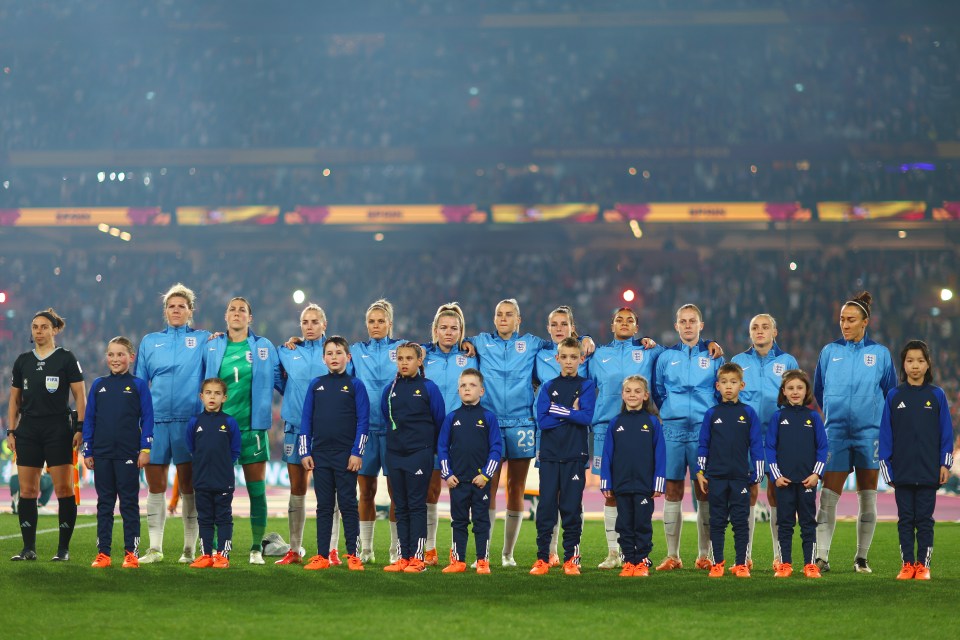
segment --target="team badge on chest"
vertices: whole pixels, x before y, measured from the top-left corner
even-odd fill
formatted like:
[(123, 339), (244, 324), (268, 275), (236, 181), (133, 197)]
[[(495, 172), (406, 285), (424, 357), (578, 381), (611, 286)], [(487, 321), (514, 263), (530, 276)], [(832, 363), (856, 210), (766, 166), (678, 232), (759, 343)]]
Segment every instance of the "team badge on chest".
[(773, 374), (779, 377), (782, 376), (786, 369), (785, 365), (781, 363), (775, 363), (772, 368)]
[(466, 366), (467, 360), (466, 356), (462, 355), (457, 355), (456, 358), (456, 364), (457, 366), (462, 368)]
[(51, 393), (53, 393), (57, 391), (59, 387), (59, 376), (46, 376), (45, 381), (46, 390)]
[(705, 357), (699, 357), (698, 360), (698, 364), (700, 368), (705, 370), (708, 369), (709, 365), (709, 359)]
[(876, 362), (876, 356), (873, 354), (864, 354), (864, 364), (869, 367), (875, 366)]
[(260, 347), (262, 348), (258, 348), (258, 356), (261, 361), (265, 361), (267, 360), (269, 355), (269, 351), (268, 348), (266, 348)]
[(396, 350), (394, 349), (389, 351), (389, 358), (391, 362), (396, 362)]
[(186, 337), (185, 340), (185, 346), (188, 348), (192, 349), (196, 347), (197, 346), (197, 342), (196, 338), (191, 336), (192, 337)]
[(632, 350), (632, 358), (633, 362), (638, 363), (642, 363), (644, 359), (643, 351), (639, 350)]
[(246, 361), (251, 364), (252, 364), (253, 361), (252, 352), (248, 351), (245, 354)]
[(524, 353), (526, 350), (526, 343), (522, 341), (519, 341), (515, 343), (515, 349), (517, 353)]

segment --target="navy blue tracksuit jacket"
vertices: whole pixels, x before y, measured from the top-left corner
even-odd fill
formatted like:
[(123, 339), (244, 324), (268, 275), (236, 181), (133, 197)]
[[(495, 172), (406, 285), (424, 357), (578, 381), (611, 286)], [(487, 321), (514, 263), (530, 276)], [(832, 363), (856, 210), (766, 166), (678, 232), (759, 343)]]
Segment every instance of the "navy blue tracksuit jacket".
[(792, 543), (795, 524), (799, 520), (805, 565), (812, 563), (816, 536), (816, 488), (803, 487), (802, 482), (813, 473), (822, 477), (829, 450), (827, 434), (819, 413), (801, 405), (781, 407), (772, 415), (767, 428), (765, 446), (766, 458), (772, 483), (781, 477), (785, 477), (791, 482), (787, 486), (775, 488), (778, 506), (777, 527), (781, 558), (784, 563), (792, 563)]
[[(540, 430), (540, 497), (537, 513), (537, 531), (538, 559), (549, 561), (549, 545), (559, 510), (563, 532), (564, 560), (579, 562), (579, 546), (582, 529), (582, 500), (585, 483), (585, 472), (589, 456), (588, 429), (592, 423), (597, 395), (596, 385), (593, 381), (577, 375), (570, 377), (561, 376), (542, 384), (537, 399), (537, 423)], [(579, 409), (572, 408), (577, 401)]]
[(477, 404), (461, 406), (447, 415), (441, 428), (438, 440), (438, 456), (442, 478), (447, 479), (452, 475), (458, 479), (459, 485), (450, 489), (451, 526), (453, 530), (454, 554), (458, 560), (465, 561), (468, 536), (468, 526), (472, 519), (478, 559), (487, 559), (490, 526), (489, 511), (489, 498), (491, 486), (488, 482), (482, 490), (471, 482), (478, 475), (482, 475), (489, 481), (496, 472), (503, 454), (503, 445), (497, 417), (490, 411)]

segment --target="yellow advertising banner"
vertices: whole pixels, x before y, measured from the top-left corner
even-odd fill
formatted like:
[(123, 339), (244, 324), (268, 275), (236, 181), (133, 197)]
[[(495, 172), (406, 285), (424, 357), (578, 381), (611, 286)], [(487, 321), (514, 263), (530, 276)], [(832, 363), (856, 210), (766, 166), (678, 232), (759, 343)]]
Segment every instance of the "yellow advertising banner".
[(24, 226), (47, 227), (80, 226), (96, 226), (104, 224), (114, 227), (125, 227), (145, 225), (158, 225), (165, 226), (170, 224), (170, 215), (161, 211), (159, 207), (134, 208), (120, 207), (103, 207), (81, 208), (34, 208), (0, 209), (0, 226)]
[(597, 221), (600, 205), (587, 203), (566, 203), (562, 204), (538, 204), (528, 205), (508, 204), (492, 205), (492, 222), (502, 224), (559, 221), (584, 223)]
[(613, 209), (604, 210), (604, 219), (608, 222), (621, 222), (635, 220), (642, 222), (695, 222), (806, 221), (811, 219), (811, 211), (797, 202), (694, 202), (692, 203), (617, 203)]
[(922, 201), (851, 202), (818, 202), (819, 220), (824, 221), (858, 221), (876, 219), (923, 220), (926, 212), (926, 203)]
[(478, 211), (475, 205), (332, 205), (330, 206), (297, 206), (295, 210), (285, 214), (285, 223), (290, 224), (434, 224), (457, 223), (486, 223), (486, 212)]
[(241, 206), (219, 207), (197, 207), (178, 207), (176, 210), (177, 224), (190, 226), (228, 224), (265, 225), (276, 224), (279, 217), (279, 206)]

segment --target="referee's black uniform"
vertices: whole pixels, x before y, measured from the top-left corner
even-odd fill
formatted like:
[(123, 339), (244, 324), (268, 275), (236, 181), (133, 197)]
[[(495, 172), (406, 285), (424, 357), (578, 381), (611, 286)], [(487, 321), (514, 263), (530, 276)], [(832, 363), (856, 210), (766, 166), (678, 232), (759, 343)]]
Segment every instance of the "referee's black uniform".
[[(18, 357), (13, 368), (11, 386), (21, 391), (20, 418), (15, 427), (16, 458), (18, 466), (38, 468), (72, 464), (73, 428), (70, 419), (70, 384), (83, 381), (82, 371), (76, 357), (69, 351), (58, 347), (42, 360), (35, 351), (25, 352)], [(37, 520), (37, 498), (26, 499), (21, 496), (18, 503), (18, 514), (25, 551), (11, 559), (24, 559), (25, 552), (35, 553)], [(72, 496), (59, 498), (59, 535), (58, 558), (65, 559), (64, 552), (68, 549), (76, 519), (76, 504)]]

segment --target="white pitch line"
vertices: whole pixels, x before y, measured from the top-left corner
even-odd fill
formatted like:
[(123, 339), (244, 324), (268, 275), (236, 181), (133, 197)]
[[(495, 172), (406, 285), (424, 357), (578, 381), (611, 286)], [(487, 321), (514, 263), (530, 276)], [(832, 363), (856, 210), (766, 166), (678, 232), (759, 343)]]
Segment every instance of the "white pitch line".
[[(74, 530), (81, 528), (94, 527), (98, 523), (92, 522), (94, 523), (89, 523), (79, 524), (74, 526)], [(54, 532), (58, 532), (60, 528), (53, 528), (40, 530), (36, 531), (37, 535)], [(17, 539), (21, 538), (21, 534), (17, 534), (11, 535), (0, 536), (0, 540)]]

